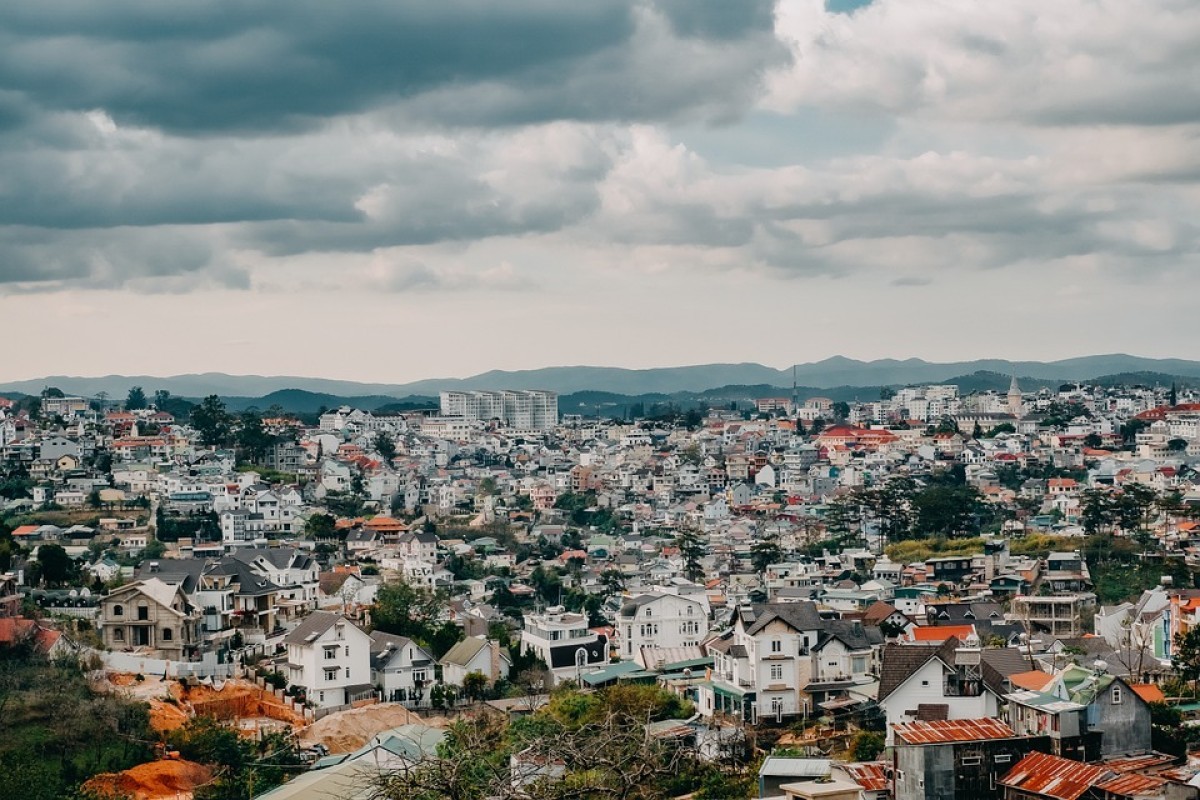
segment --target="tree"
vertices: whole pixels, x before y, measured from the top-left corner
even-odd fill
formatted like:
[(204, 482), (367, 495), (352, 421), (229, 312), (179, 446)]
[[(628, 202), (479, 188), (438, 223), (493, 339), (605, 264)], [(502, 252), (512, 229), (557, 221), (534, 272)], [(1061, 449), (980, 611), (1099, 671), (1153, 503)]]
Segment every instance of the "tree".
[(690, 530), (683, 530), (676, 536), (675, 543), (679, 548), (684, 564), (684, 575), (688, 580), (697, 581), (703, 577), (704, 570), (701, 562), (707, 550), (695, 532)]
[(38, 549), (37, 561), (40, 567), (40, 574), (46, 584), (62, 584), (67, 582), (74, 572), (75, 564), (62, 546), (50, 543), (52, 544), (42, 544)]
[(337, 536), (337, 522), (335, 518), (328, 515), (328, 513), (314, 513), (314, 515), (310, 516), (305, 523), (305, 534), (312, 539), (335, 539)]
[(760, 573), (765, 572), (768, 565), (780, 562), (784, 556), (780, 542), (780, 534), (777, 526), (771, 526), (763, 536), (751, 545), (751, 560), (755, 570)]
[(235, 439), (243, 459), (252, 463), (261, 463), (265, 458), (267, 451), (275, 442), (275, 437), (265, 431), (261, 417), (252, 411), (248, 410), (241, 415)]
[(464, 696), (470, 700), (475, 701), (482, 700), (487, 692), (489, 681), (487, 677), (481, 671), (473, 671), (464, 676), (462, 687)]
[(978, 527), (978, 515), (981, 509), (981, 499), (975, 487), (954, 485), (944, 486), (934, 485), (926, 488), (913, 496), (912, 505), (916, 518), (916, 526), (921, 535), (938, 535), (951, 537), (965, 533), (975, 533)]
[(395, 457), (397, 452), (395, 443), (391, 435), (383, 431), (381, 431), (376, 434), (374, 445), (376, 450), (384, 460), (390, 463)]
[(1175, 652), (1172, 658), (1172, 664), (1180, 679), (1191, 684), (1195, 694), (1196, 683), (1200, 678), (1200, 627), (1192, 627), (1185, 632), (1177, 634), (1175, 638)]
[(191, 411), (191, 425), (200, 435), (202, 443), (207, 446), (223, 446), (230, 440), (232, 429), (232, 421), (224, 403), (216, 394), (207, 397)]
[(129, 411), (145, 409), (147, 406), (147, 399), (143, 387), (134, 385), (129, 389), (125, 403), (125, 409)]
[(843, 401), (832, 403), (831, 409), (836, 419), (840, 421), (845, 421), (850, 416), (850, 405)]
[(875, 732), (867, 731), (861, 731), (854, 737), (852, 747), (852, 757), (854, 761), (873, 761), (885, 748), (885, 740), (883, 735)]
[(1188, 441), (1181, 438), (1172, 438), (1167, 443), (1167, 450), (1173, 452), (1182, 452), (1186, 450), (1188, 446)]

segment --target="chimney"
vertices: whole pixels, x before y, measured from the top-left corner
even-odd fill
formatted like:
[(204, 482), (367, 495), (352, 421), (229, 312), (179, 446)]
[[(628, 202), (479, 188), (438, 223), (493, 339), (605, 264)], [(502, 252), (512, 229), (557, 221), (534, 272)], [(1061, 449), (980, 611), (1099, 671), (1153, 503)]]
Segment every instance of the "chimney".
[(502, 662), (500, 656), (500, 642), (487, 639), (490, 657), (491, 674), (488, 681), (493, 684), (503, 677), (508, 677), (501, 674), (502, 668)]

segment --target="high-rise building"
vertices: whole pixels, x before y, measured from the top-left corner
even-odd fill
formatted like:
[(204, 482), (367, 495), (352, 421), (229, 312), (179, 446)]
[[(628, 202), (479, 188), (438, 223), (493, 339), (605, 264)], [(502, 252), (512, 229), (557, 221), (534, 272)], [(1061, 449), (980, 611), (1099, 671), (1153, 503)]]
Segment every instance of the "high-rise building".
[(542, 390), (488, 391), (471, 390), (467, 391), (444, 391), (440, 393), (441, 416), (456, 417), (470, 420), (487, 421), (496, 420), (508, 427), (527, 430), (550, 430), (558, 423), (557, 393)]

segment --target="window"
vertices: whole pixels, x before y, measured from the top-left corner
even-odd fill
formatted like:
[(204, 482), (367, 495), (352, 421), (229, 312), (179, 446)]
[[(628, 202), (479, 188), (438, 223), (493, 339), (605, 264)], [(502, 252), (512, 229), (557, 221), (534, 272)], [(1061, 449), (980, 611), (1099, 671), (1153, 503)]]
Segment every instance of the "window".
[(125, 641), (125, 633), (124, 629), (119, 627), (113, 629), (113, 637), (114, 641), (123, 642)]
[(324, 656), (325, 660), (332, 660), (336, 659), (337, 651), (336, 647), (329, 647), (324, 649)]
[(1111, 701), (1114, 705), (1123, 703), (1122, 689), (1120, 685), (1114, 684), (1111, 691)]
[(145, 605), (139, 605), (137, 609), (138, 615), (138, 620), (149, 620), (149, 608)]
[(326, 681), (332, 681), (336, 680), (337, 676), (338, 670), (337, 668), (326, 668), (324, 671), (324, 677)]
[(776, 639), (771, 641), (771, 653), (778, 653), (782, 651), (782, 644), (781, 640)]
[(782, 680), (782, 665), (775, 664), (771, 666), (770, 670), (770, 674), (771, 680)]
[(350, 654), (349, 648), (347, 645), (344, 649), (344, 654), (348, 657)]
[(162, 628), (162, 641), (173, 641), (173, 630), (170, 628)]
[(693, 615), (693, 607), (689, 605), (686, 609), (686, 614), (689, 616)]
[(123, 616), (124, 612), (123, 606), (118, 604), (112, 607), (112, 615), (118, 617)]
[(1005, 753), (1001, 754), (996, 754), (994, 757), (994, 763), (1001, 764), (1010, 763), (1012, 759), (1012, 754)]
[(971, 755), (964, 755), (961, 763), (965, 766), (973, 766), (981, 764), (983, 757), (977, 754)]

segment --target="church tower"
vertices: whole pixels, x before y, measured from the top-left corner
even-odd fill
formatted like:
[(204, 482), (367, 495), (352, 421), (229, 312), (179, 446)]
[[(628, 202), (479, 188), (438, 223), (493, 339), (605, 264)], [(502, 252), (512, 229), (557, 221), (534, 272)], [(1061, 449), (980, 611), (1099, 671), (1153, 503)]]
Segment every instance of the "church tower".
[(1022, 414), (1023, 402), (1023, 396), (1014, 372), (1007, 396), (1008, 412), (1019, 418)]

